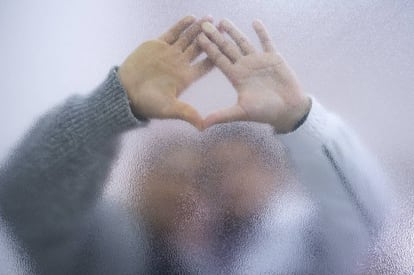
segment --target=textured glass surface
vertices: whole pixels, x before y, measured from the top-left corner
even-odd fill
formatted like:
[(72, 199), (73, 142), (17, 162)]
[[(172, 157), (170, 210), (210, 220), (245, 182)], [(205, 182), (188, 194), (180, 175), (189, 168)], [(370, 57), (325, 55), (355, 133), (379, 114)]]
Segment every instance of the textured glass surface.
[[(163, 1), (159, 0), (125, 1), (79, 1), (0, 1), (0, 29), (1, 41), (0, 122), (1, 126), (0, 153), (2, 169), (13, 154), (13, 148), (40, 116), (73, 94), (86, 95), (101, 83), (112, 66), (119, 65), (138, 45), (161, 34), (180, 18), (188, 14), (197, 16), (212, 15), (215, 23), (229, 17), (260, 49), (260, 43), (251, 25), (254, 19), (261, 19), (268, 29), (276, 47), (296, 73), (303, 90), (347, 125), (342, 132), (321, 131), (332, 135), (332, 140), (353, 137), (340, 148), (333, 142), (319, 148), (321, 152), (296, 150), (286, 139), (276, 137), (270, 125), (248, 122), (220, 125), (202, 132), (185, 122), (174, 120), (152, 120), (148, 126), (131, 130), (123, 135), (109, 175), (101, 181), (107, 184), (101, 199), (122, 210), (96, 210), (115, 217), (95, 239), (111, 235), (112, 239), (96, 249), (99, 253), (92, 265), (99, 274), (111, 271), (107, 267), (139, 262), (153, 272), (180, 267), (182, 272), (209, 274), (305, 274), (309, 273), (410, 274), (414, 272), (413, 168), (414, 158), (414, 92), (414, 2), (409, 0), (393, 1), (281, 1)], [(189, 88), (180, 99), (191, 104), (204, 116), (217, 109), (233, 105), (237, 98), (234, 88), (217, 68)], [(0, 233), (0, 274), (25, 274), (33, 271), (30, 254), (14, 235), (12, 230), (1, 220)], [(372, 235), (364, 228), (365, 214), (355, 214), (363, 207), (357, 202), (348, 207), (341, 199), (350, 198), (372, 205), (368, 216), (383, 211), (396, 214)], [(353, 189), (352, 182), (365, 183), (364, 176), (379, 183), (372, 200), (365, 187)], [(64, 256), (72, 262), (94, 261), (71, 247)], [(110, 251), (125, 251), (111, 261), (101, 262)], [(319, 165), (320, 159), (312, 157), (323, 154), (326, 162)], [(345, 184), (336, 190), (333, 181)], [(45, 194), (54, 194), (52, 184)], [(132, 221), (133, 225), (124, 225), (125, 220)], [(89, 179), (80, 172), (78, 178)], [(85, 221), (94, 221), (85, 214)], [(67, 225), (62, 232), (74, 225)], [(322, 123), (315, 128), (323, 129)]]

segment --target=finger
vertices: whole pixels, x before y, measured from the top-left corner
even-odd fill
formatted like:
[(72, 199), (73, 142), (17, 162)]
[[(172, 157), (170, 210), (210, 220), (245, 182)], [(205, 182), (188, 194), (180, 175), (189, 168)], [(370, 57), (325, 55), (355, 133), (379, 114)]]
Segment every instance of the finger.
[(227, 75), (231, 72), (233, 63), (220, 51), (216, 44), (209, 40), (207, 36), (203, 33), (201, 33), (198, 38), (198, 41), (200, 46), (207, 55), (210, 60), (219, 68), (220, 68), (223, 73)]
[(193, 68), (193, 81), (198, 79), (205, 75), (209, 72), (214, 68), (214, 64), (210, 59), (206, 58), (207, 59), (202, 60), (192, 66)]
[(190, 123), (200, 130), (204, 129), (203, 128), (203, 120), (200, 114), (190, 105), (184, 102), (177, 100), (171, 110), (171, 112), (169, 116), (171, 118), (180, 119), (186, 121)]
[(190, 26), (195, 22), (196, 18), (193, 16), (186, 16), (180, 20), (171, 28), (166, 32), (159, 37), (159, 39), (164, 41), (169, 44), (173, 44), (178, 38), (182, 32), (183, 32)]
[(226, 19), (221, 21), (219, 25), (220, 29), (221, 29), (229, 34), (229, 35), (236, 43), (240, 48), (242, 51), (244, 55), (250, 54), (255, 52), (255, 48), (254, 47), (246, 36), (236, 27), (235, 28), (234, 24), (230, 21)]
[(194, 40), (189, 47), (185, 50), (184, 55), (185, 59), (189, 60), (191, 62), (199, 56), (203, 51), (201, 47), (198, 44), (197, 40)]
[(218, 110), (208, 115), (204, 121), (204, 128), (207, 128), (213, 125), (217, 124), (230, 122), (237, 121), (244, 121), (248, 119), (247, 115), (243, 109), (238, 105), (234, 105), (234, 106), (227, 108)]
[(181, 33), (181, 34), (178, 39), (174, 44), (180, 49), (184, 52), (191, 44), (193, 41), (201, 31), (201, 25), (205, 22), (207, 22), (212, 21), (212, 17), (208, 16), (201, 19), (195, 23), (190, 26), (185, 32)]
[(217, 45), (221, 52), (228, 56), (230, 60), (234, 63), (240, 58), (242, 57), (242, 53), (237, 45), (225, 38), (211, 23), (207, 22), (206, 22), (202, 24), (202, 29), (209, 39)]
[(255, 20), (253, 23), (253, 27), (259, 38), (264, 51), (267, 52), (272, 52), (274, 51), (274, 47), (269, 34), (262, 22), (259, 20)]

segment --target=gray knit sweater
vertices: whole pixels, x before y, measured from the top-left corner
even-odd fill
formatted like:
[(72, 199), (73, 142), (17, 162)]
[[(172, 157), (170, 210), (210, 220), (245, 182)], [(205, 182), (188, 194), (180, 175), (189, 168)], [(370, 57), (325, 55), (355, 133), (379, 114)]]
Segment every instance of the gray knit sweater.
[[(46, 274), (144, 274), (146, 249), (144, 235), (128, 215), (118, 207), (101, 200), (105, 180), (117, 151), (117, 144), (120, 134), (132, 128), (145, 126), (146, 121), (137, 119), (131, 112), (126, 94), (118, 79), (116, 69), (113, 68), (104, 82), (89, 95), (84, 97), (74, 96), (39, 119), (0, 168), (0, 211), (3, 218), (33, 263), (35, 272)], [(274, 257), (260, 272), (268, 272), (285, 274), (294, 273), (341, 273), (350, 270), (349, 263), (343, 258), (357, 258), (368, 245), (371, 233), (379, 228), (387, 212), (384, 207), (390, 202), (384, 177), (355, 136), (339, 119), (324, 110), (314, 99), (312, 109), (305, 123), (293, 133), (278, 136), (287, 147), (301, 179), (311, 195), (312, 203), (318, 210), (315, 218), (309, 223), (311, 229), (302, 229), (291, 239), (275, 240), (270, 250)], [(292, 228), (280, 227), (277, 236), (290, 236)], [(309, 215), (304, 214), (304, 220), (308, 219)]]

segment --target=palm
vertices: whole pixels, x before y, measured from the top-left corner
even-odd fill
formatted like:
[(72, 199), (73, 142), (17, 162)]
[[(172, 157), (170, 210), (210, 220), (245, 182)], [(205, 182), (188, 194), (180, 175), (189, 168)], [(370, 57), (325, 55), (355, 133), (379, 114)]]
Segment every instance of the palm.
[[(122, 66), (135, 66), (134, 71), (138, 84), (137, 93), (132, 95), (132, 100), (135, 104), (136, 108), (150, 117), (162, 117), (168, 113), (171, 108), (176, 104), (178, 96), (191, 84), (195, 77), (192, 73), (190, 61), (184, 58), (182, 52), (177, 50), (161, 40), (151, 40), (141, 45)], [(142, 64), (148, 64), (143, 67)], [(180, 67), (180, 70), (175, 69)]]
[(280, 111), (284, 109), (283, 106), (292, 106), (297, 99), (293, 96), (299, 93), (299, 88), (294, 75), (280, 56), (275, 53), (256, 53), (251, 55), (243, 57), (239, 62), (235, 63), (239, 72), (232, 83), (238, 93), (238, 104), (245, 110), (249, 120), (274, 124), (276, 123), (276, 119), (283, 115)]
[(125, 61), (119, 69), (119, 74), (121, 82), (126, 89), (133, 108), (134, 113), (149, 118), (177, 118), (185, 120), (191, 123), (197, 127), (202, 129), (203, 120), (196, 110), (191, 106), (177, 99), (185, 89), (193, 82), (207, 73), (214, 66), (207, 58), (195, 64), (191, 64), (202, 52), (194, 40), (201, 30), (201, 23), (210, 20), (210, 18), (205, 18), (195, 23), (194, 17), (186, 17), (180, 21), (167, 32), (158, 39), (148, 41), (139, 46)]
[(283, 59), (274, 49), (263, 26), (257, 22), (254, 26), (261, 40), (264, 51), (259, 53), (238, 30), (227, 21), (223, 21), (219, 28), (226, 31), (236, 43), (229, 42), (212, 26), (202, 29), (208, 36), (202, 34), (199, 41), (204, 50), (217, 66), (222, 70), (238, 93), (238, 100), (235, 106), (214, 112), (206, 118), (205, 126), (209, 126), (214, 124), (238, 120), (246, 120), (272, 124), (279, 132), (289, 132), (307, 107), (307, 99), (301, 90), (294, 74)]

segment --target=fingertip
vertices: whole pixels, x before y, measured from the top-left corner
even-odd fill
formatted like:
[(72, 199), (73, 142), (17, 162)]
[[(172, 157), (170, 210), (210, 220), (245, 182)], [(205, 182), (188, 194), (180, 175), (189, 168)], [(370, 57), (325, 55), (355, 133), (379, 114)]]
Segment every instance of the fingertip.
[(179, 21), (180, 24), (186, 25), (190, 25), (194, 23), (195, 21), (196, 23), (197, 18), (193, 15), (188, 15), (184, 17), (180, 20)]
[(203, 129), (203, 123), (202, 119), (199, 115), (192, 113), (187, 113), (179, 116), (180, 119), (185, 121), (189, 123), (195, 127), (200, 130)]
[(201, 132), (205, 131), (207, 129), (204, 118), (201, 123), (201, 128), (198, 130)]
[(224, 29), (222, 25), (221, 24), (217, 24), (216, 27), (219, 32), (222, 33), (224, 32)]
[(206, 122), (204, 126), (205, 128), (206, 129), (210, 128), (214, 125), (216, 124), (212, 122), (211, 122), (207, 122), (207, 124)]
[(207, 128), (204, 127), (204, 123), (201, 123), (200, 127), (195, 127), (201, 132), (202, 132)]
[(204, 126), (203, 119), (200, 117), (198, 121), (194, 124), (193, 124), (199, 131), (203, 131), (204, 130)]
[(221, 22), (221, 24), (224, 28), (228, 28), (227, 29), (232, 27), (233, 26), (234, 26), (233, 22), (229, 19), (228, 18), (224, 18)]
[(256, 30), (260, 28), (260, 27), (264, 25), (262, 23), (259, 19), (255, 19), (254, 21), (253, 19), (252, 26), (255, 30)]
[(224, 24), (225, 20), (221, 20), (218, 24), (218, 28), (222, 29), (223, 31), (224, 29), (226, 24), (225, 22)]
[(200, 132), (203, 132), (205, 131), (210, 127), (204, 123), (203, 122), (203, 126), (201, 130), (200, 128)]
[(209, 128), (213, 125), (217, 123), (215, 120), (216, 120), (215, 115), (213, 114), (211, 114), (207, 116), (204, 120), (203, 125), (205, 128), (205, 129)]
[(196, 16), (191, 14), (192, 15), (188, 15), (184, 17), (184, 20), (187, 21), (195, 21), (196, 20)]
[(203, 120), (200, 114), (190, 105), (186, 103), (179, 101), (176, 103), (175, 112), (175, 117), (188, 122), (189, 123), (193, 125), (198, 129), (201, 129), (203, 126)]
[(227, 18), (223, 18), (220, 22), (220, 24), (222, 24), (227, 25), (225, 24), (230, 24), (230, 20)]
[(202, 24), (202, 28), (203, 32), (210, 33), (214, 32), (216, 28), (214, 25), (209, 22), (203, 22)]
[(203, 128), (203, 123), (198, 121), (197, 122), (195, 121), (188, 121), (187, 119), (187, 122), (194, 126), (194, 127), (200, 131), (201, 131), (205, 128)]
[(253, 26), (255, 29), (267, 31), (267, 29), (264, 24), (262, 20), (258, 19), (257, 19), (253, 22)]
[(213, 22), (214, 20), (213, 16), (211, 15), (207, 15), (203, 17), (202, 18), (203, 21)]

